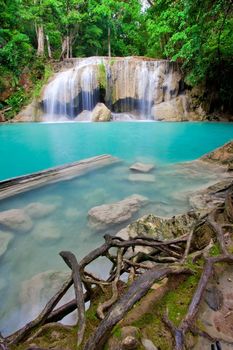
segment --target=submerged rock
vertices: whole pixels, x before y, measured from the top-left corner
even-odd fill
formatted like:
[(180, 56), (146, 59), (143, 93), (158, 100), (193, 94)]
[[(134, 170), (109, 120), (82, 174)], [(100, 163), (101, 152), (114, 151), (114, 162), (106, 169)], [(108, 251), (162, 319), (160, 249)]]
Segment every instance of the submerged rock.
[(145, 197), (136, 194), (128, 197), (121, 201), (114, 203), (110, 204), (106, 204), (92, 208), (88, 213), (90, 225), (96, 228), (103, 228), (109, 225), (118, 224), (126, 221), (130, 219), (134, 213), (138, 211), (142, 207), (149, 200)]
[(11, 209), (9, 210), (0, 212), (0, 225), (8, 229), (20, 232), (27, 232), (31, 230), (33, 226), (33, 223), (30, 217), (26, 214), (24, 210), (20, 209)]
[(0, 231), (0, 257), (7, 251), (8, 245), (9, 245), (13, 238), (13, 234), (8, 232)]
[(92, 112), (92, 121), (95, 122), (103, 122), (110, 121), (111, 119), (111, 111), (102, 103), (98, 103)]
[(134, 181), (147, 182), (155, 182), (155, 176), (151, 174), (144, 174), (136, 173), (138, 174), (134, 173), (136, 174), (130, 174), (128, 178), (128, 180), (134, 182)]
[(57, 207), (56, 205), (43, 203), (39, 202), (34, 202), (32, 203), (31, 203), (25, 207), (25, 212), (33, 219), (39, 219), (45, 217), (49, 215), (55, 211)]
[(138, 172), (146, 173), (152, 171), (150, 170), (154, 169), (154, 164), (147, 163), (143, 163), (137, 162), (138, 163), (134, 163), (130, 168), (130, 170), (132, 170)]
[(51, 221), (47, 220), (40, 222), (38, 222), (33, 230), (32, 234), (36, 240), (40, 241), (53, 240), (57, 240), (61, 238), (62, 234), (58, 225), (55, 223)]
[(34, 276), (28, 280), (24, 281), (21, 286), (20, 299), (22, 306), (24, 306), (24, 311), (28, 313), (28, 317), (33, 316), (39, 311), (41, 307), (45, 305), (54, 294), (60, 289), (64, 282), (68, 280), (70, 276), (70, 272), (66, 272), (49, 270), (48, 271), (40, 273)]

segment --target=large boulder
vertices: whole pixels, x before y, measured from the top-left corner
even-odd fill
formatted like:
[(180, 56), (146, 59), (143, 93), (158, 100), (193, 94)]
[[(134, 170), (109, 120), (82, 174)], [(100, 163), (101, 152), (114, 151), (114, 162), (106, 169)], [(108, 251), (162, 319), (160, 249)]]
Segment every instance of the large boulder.
[(141, 206), (145, 205), (148, 200), (147, 198), (140, 195), (134, 195), (128, 197), (121, 201), (115, 203), (100, 205), (102, 206), (97, 206), (88, 211), (89, 221), (90, 225), (95, 228), (99, 229), (104, 228), (110, 225), (119, 224), (124, 222), (130, 219), (133, 215), (133, 214), (139, 210)]
[(13, 238), (13, 234), (9, 232), (0, 231), (0, 257), (7, 251), (8, 245), (9, 245)]
[(92, 112), (92, 121), (95, 122), (103, 122), (110, 121), (111, 119), (111, 111), (102, 103), (98, 103), (95, 107), (93, 111)]
[(33, 226), (33, 223), (30, 217), (26, 214), (24, 210), (20, 209), (11, 209), (9, 210), (0, 212), (0, 226), (4, 226), (3, 227), (14, 231), (23, 232), (27, 232), (31, 230)]
[(164, 120), (175, 121), (188, 120), (188, 110), (187, 99), (185, 95), (182, 95), (168, 101), (157, 104), (152, 107), (151, 113), (154, 119), (157, 120)]

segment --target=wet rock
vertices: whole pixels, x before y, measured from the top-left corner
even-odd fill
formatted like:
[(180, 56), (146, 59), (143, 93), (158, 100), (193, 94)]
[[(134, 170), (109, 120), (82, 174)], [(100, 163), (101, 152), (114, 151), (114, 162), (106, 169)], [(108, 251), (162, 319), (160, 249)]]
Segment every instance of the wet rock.
[(92, 112), (92, 121), (95, 122), (103, 122), (110, 121), (111, 117), (111, 111), (102, 103), (98, 103)]
[(83, 111), (75, 118), (73, 119), (76, 121), (91, 121), (92, 117), (92, 115), (91, 111), (83, 110), (85, 111)]
[(123, 338), (122, 345), (122, 350), (136, 350), (138, 347), (139, 343), (137, 339), (135, 337), (131, 336), (127, 336), (124, 340)]
[[(152, 214), (144, 216), (120, 231), (115, 235), (121, 238), (127, 240), (138, 236), (153, 237), (159, 240), (169, 239), (186, 234), (189, 234), (193, 225), (197, 220), (200, 214), (190, 211), (188, 213), (171, 217), (166, 218), (153, 215)], [(140, 252), (147, 254), (153, 253), (153, 248), (147, 247), (142, 247), (138, 246), (134, 248), (133, 254)], [(129, 255), (131, 255), (133, 250), (129, 251)]]
[(13, 122), (34, 122), (38, 121), (39, 122), (43, 120), (42, 116), (43, 114), (40, 105), (37, 100), (34, 100), (34, 101), (23, 109), (19, 114), (14, 117)]
[(223, 295), (221, 291), (215, 286), (214, 286), (207, 288), (205, 295), (205, 300), (208, 305), (212, 310), (216, 311), (220, 310), (223, 304)]
[(156, 120), (180, 121), (189, 119), (188, 110), (188, 101), (186, 96), (185, 95), (181, 95), (168, 101), (157, 104), (152, 107), (151, 114), (154, 118)]
[(155, 176), (150, 174), (130, 174), (128, 178), (130, 182), (131, 181), (134, 182), (134, 181), (145, 182), (155, 182)]
[(38, 222), (33, 230), (32, 234), (35, 239), (39, 241), (53, 240), (57, 240), (61, 238), (62, 234), (58, 225), (52, 221), (46, 220), (47, 221)]
[(130, 219), (135, 212), (136, 212), (144, 205), (148, 202), (148, 199), (145, 197), (135, 194), (135, 195), (130, 196), (121, 201), (114, 203), (110, 204), (106, 204), (92, 208), (88, 213), (89, 221), (90, 225), (96, 228), (102, 228), (108, 226), (108, 225), (119, 224), (126, 221)]
[(233, 166), (233, 141), (231, 141), (200, 158), (203, 160), (209, 162), (216, 163), (220, 165), (224, 165)]
[(75, 208), (67, 208), (64, 213), (65, 217), (70, 221), (74, 222), (78, 220), (82, 214), (83, 213)]
[(24, 210), (20, 209), (11, 209), (9, 210), (0, 212), (0, 225), (8, 229), (20, 232), (27, 232), (31, 230), (33, 226), (33, 223), (30, 218), (25, 212)]
[(39, 311), (49, 300), (61, 287), (70, 277), (70, 273), (67, 272), (48, 270), (48, 271), (40, 273), (25, 281), (21, 284), (20, 299), (21, 304), (24, 308), (24, 311), (28, 313), (28, 317), (32, 316), (34, 317)]
[(138, 163), (134, 163), (129, 169), (134, 171), (146, 173), (152, 171), (150, 170), (154, 169), (154, 164), (147, 163), (143, 163), (137, 162)]
[(225, 200), (226, 196), (226, 191), (228, 190), (232, 183), (232, 179), (228, 179), (219, 182), (195, 193), (189, 199), (190, 205), (195, 209), (204, 213), (208, 213), (219, 205), (223, 204)]
[(56, 205), (43, 203), (38, 202), (34, 202), (25, 207), (25, 212), (33, 219), (39, 219), (45, 217), (49, 215), (55, 211), (57, 207)]
[(145, 349), (146, 350), (158, 350), (158, 348), (154, 345), (152, 341), (148, 339), (142, 339), (141, 341)]
[(13, 238), (13, 234), (8, 232), (0, 231), (0, 257), (7, 251), (8, 245), (9, 245)]

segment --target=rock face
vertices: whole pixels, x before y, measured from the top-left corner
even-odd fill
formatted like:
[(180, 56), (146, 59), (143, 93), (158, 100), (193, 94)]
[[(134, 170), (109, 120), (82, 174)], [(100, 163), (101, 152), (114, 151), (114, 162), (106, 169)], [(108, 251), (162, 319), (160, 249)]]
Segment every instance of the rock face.
[(23, 109), (19, 114), (14, 117), (13, 121), (16, 122), (40, 122), (44, 119), (42, 117), (43, 113), (38, 102), (35, 99), (34, 101)]
[(13, 234), (8, 232), (0, 231), (0, 258), (5, 253), (8, 247), (8, 246), (12, 240), (13, 238)]
[(227, 166), (225, 165), (232, 166), (233, 166), (233, 142), (231, 141), (222, 146), (207, 154), (200, 158), (204, 161), (215, 163), (219, 164), (217, 165), (222, 165)]
[(30, 218), (25, 212), (24, 210), (18, 209), (13, 209), (9, 210), (0, 212), (0, 225), (1, 225), (6, 228), (15, 231), (22, 232), (26, 232), (31, 230), (33, 226), (33, 224)]
[(154, 105), (152, 108), (151, 114), (155, 120), (164, 121), (176, 121), (197, 120), (202, 120), (203, 118), (202, 116), (197, 113), (194, 113), (190, 111), (188, 99), (186, 95), (180, 95), (173, 99)]
[(94, 109), (92, 113), (92, 121), (95, 122), (106, 122), (111, 120), (111, 111), (102, 103), (98, 103)]
[(119, 224), (128, 220), (132, 217), (133, 214), (139, 210), (141, 206), (145, 205), (147, 201), (148, 201), (146, 197), (141, 196), (136, 194), (131, 196), (121, 201), (114, 203), (110, 204), (106, 204), (92, 208), (88, 213), (90, 225), (96, 228), (102, 228), (106, 227), (110, 225)]

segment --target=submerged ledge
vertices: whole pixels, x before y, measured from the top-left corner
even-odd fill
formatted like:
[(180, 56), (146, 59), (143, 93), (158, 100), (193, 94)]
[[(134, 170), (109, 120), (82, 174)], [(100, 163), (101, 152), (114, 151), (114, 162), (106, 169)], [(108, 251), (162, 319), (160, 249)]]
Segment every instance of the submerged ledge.
[(59, 166), (50, 168), (45, 170), (26, 175), (16, 177), (2, 181), (0, 181), (0, 200), (13, 196), (26, 191), (40, 187), (47, 184), (54, 183), (59, 181), (68, 180), (81, 175), (92, 170), (105, 166), (110, 165), (119, 161), (119, 159), (110, 155), (104, 155), (93, 157)]

